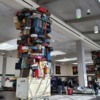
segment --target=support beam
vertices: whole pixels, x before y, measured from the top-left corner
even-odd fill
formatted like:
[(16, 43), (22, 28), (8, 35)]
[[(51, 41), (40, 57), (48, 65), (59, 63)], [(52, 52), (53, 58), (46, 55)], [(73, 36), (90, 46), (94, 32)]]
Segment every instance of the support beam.
[(6, 72), (6, 68), (7, 60), (7, 52), (5, 51), (4, 50), (3, 59), (2, 72), (2, 76), (1, 87), (4, 87), (5, 85)]
[(81, 41), (77, 41), (76, 44), (77, 51), (77, 55), (78, 69), (78, 74), (79, 82), (79, 86), (85, 86), (86, 88), (87, 84), (87, 74), (86, 69), (85, 56), (85, 50), (84, 43)]
[(93, 16), (85, 17), (78, 19), (65, 20), (66, 23), (75, 23), (88, 21), (99, 20), (100, 20), (100, 15), (95, 15)]
[(38, 3), (43, 5), (46, 4), (51, 3), (59, 0), (38, 0)]

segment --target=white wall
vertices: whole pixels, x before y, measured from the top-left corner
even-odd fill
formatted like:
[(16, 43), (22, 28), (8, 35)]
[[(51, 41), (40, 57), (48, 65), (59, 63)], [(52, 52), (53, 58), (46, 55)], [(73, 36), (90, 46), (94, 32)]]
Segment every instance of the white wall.
[(60, 68), (61, 70), (61, 74), (56, 74), (55, 71), (56, 67), (55, 66), (59, 64), (54, 64), (54, 75), (57, 76), (72, 76), (73, 75), (72, 70), (72, 65), (71, 64), (63, 65), (58, 65), (62, 68)]
[(15, 74), (15, 63), (19, 60), (17, 58), (9, 57), (7, 57), (7, 65), (6, 74)]
[[(7, 57), (7, 65), (6, 66), (7, 68), (6, 68), (6, 74), (11, 74), (11, 75), (14, 75), (15, 74), (15, 63), (19, 60), (17, 58), (13, 58), (13, 57)], [(0, 56), (0, 74), (2, 74), (2, 64), (3, 64), (3, 57), (2, 56)], [(8, 86), (11, 86), (10, 82), (9, 84), (7, 83)], [(13, 76), (5, 76), (9, 78)], [(2, 77), (0, 76), (0, 82)], [(1, 84), (0, 84), (0, 87), (1, 87)], [(1, 82), (0, 83), (1, 83)]]

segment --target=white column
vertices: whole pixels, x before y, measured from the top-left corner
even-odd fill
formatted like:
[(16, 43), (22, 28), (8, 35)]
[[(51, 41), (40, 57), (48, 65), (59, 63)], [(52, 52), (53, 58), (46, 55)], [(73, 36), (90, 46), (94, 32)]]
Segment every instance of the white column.
[(81, 41), (77, 41), (76, 44), (77, 52), (77, 56), (78, 68), (78, 72), (79, 82), (79, 86), (87, 86), (87, 76), (86, 67), (85, 58), (85, 54), (84, 43)]
[(1, 87), (5, 86), (5, 82), (6, 74), (6, 70), (7, 58), (6, 52), (5, 51), (3, 55), (3, 59), (2, 72), (2, 76)]

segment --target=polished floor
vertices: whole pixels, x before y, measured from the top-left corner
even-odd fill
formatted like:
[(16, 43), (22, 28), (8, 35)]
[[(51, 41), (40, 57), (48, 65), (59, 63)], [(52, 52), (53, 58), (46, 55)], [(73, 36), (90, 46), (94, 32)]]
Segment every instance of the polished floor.
[[(56, 95), (49, 97), (49, 99), (47, 100), (100, 100), (100, 96), (90, 95), (74, 95), (70, 96), (66, 95)], [(4, 96), (3, 97), (5, 98), (0, 98), (0, 100), (19, 100), (15, 98), (15, 94), (16, 93), (7, 91), (5, 92), (0, 92), (0, 97)], [(40, 100), (42, 99), (37, 99)], [(35, 100), (35, 99), (34, 98), (34, 100)]]

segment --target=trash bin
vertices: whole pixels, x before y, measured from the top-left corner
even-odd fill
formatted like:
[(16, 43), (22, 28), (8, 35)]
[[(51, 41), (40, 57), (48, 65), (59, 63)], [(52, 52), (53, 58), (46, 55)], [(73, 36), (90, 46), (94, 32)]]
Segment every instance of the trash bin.
[(68, 95), (72, 95), (73, 93), (73, 89), (71, 88), (69, 88), (67, 89)]

